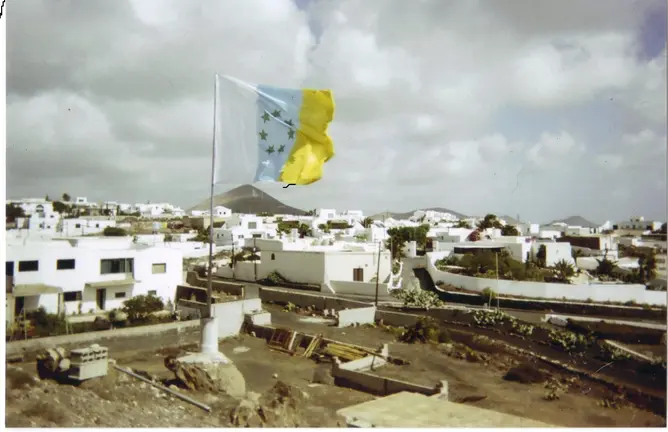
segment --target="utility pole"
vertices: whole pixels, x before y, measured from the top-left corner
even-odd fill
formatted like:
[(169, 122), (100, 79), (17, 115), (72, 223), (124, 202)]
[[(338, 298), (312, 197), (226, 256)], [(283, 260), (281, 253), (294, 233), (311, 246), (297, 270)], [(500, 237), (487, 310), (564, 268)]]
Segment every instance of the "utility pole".
[(497, 310), (499, 310), (499, 303), (500, 305), (499, 296), (499, 276), (498, 257), (498, 252), (495, 253), (496, 269), (496, 286), (497, 306)]
[(379, 286), (379, 272), (380, 268), (381, 252), (381, 248), (382, 242), (383, 241), (379, 242), (378, 253), (377, 269), (376, 280), (375, 297), (375, 301), (374, 303), (376, 307), (378, 306)]

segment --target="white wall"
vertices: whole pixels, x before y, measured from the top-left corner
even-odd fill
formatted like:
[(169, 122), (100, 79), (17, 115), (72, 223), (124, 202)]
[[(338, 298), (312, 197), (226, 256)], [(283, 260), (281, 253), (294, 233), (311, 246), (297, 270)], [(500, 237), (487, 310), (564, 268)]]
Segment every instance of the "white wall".
[[(96, 299), (96, 288), (86, 287), (86, 283), (123, 280), (127, 278), (127, 274), (101, 274), (101, 259), (134, 258), (134, 285), (107, 288), (105, 311), (117, 307), (131, 295), (146, 294), (150, 291), (155, 291), (165, 301), (169, 300), (174, 301), (176, 286), (182, 282), (182, 266), (183, 254), (177, 250), (162, 248), (105, 249), (105, 239), (100, 239), (96, 242), (83, 242), (91, 244), (74, 247), (68, 242), (61, 241), (20, 246), (8, 246), (6, 261), (14, 261), (14, 280), (16, 285), (31, 284), (45, 284), (59, 287), (65, 292), (82, 291), (82, 311), (97, 310)], [(39, 260), (39, 270), (32, 272), (19, 272), (19, 261), (32, 261)], [(75, 259), (75, 270), (57, 270), (58, 259)], [(155, 263), (166, 263), (166, 273), (153, 275), (151, 266)], [(66, 302), (66, 311), (72, 312), (77, 310), (77, 302)], [(115, 293), (120, 291), (126, 292), (128, 296), (122, 299), (115, 299)], [(119, 245), (119, 241), (109, 239), (112, 244)], [(101, 248), (95, 248), (96, 243)]]
[[(376, 292), (376, 282), (362, 282), (340, 281), (330, 280), (329, 285), (336, 294), (347, 294), (362, 295), (372, 297), (374, 297)], [(386, 283), (379, 283), (378, 286), (379, 299), (384, 300), (388, 300), (391, 296)]]
[(501, 295), (522, 296), (537, 298), (556, 299), (565, 298), (569, 300), (582, 301), (591, 300), (601, 302), (613, 301), (618, 302), (634, 301), (638, 303), (645, 303), (666, 306), (666, 292), (647, 291), (643, 285), (634, 284), (624, 285), (614, 284), (571, 285), (554, 283), (500, 280), (479, 278), (445, 272), (437, 269), (434, 264), (439, 257), (428, 253), (428, 271), (435, 282), (439, 281), (469, 290), (480, 292), (486, 288), (490, 288)]
[[(377, 262), (378, 253), (366, 252), (326, 252), (326, 274), (323, 281), (353, 281), (353, 269), (358, 268), (363, 268), (363, 282), (368, 282), (376, 276), (378, 260)], [(390, 251), (383, 251), (381, 254), (379, 280), (383, 281), (387, 278), (391, 271)]]

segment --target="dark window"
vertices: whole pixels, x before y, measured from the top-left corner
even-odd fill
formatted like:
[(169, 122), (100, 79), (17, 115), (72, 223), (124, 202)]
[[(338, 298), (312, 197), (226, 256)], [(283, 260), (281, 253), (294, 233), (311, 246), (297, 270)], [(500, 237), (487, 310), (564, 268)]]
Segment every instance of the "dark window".
[(253, 234), (252, 237), (255, 238), (261, 238), (261, 234)]
[(59, 259), (61, 260), (57, 260), (57, 270), (66, 270), (75, 269), (75, 260), (73, 259)]
[(14, 262), (12, 261), (7, 261), (6, 264), (6, 276), (14, 276)]
[(19, 261), (18, 270), (20, 272), (38, 271), (39, 267), (38, 261), (36, 260), (34, 261)]
[(157, 296), (157, 290), (149, 290), (148, 293), (149, 296)]
[(126, 297), (126, 293), (124, 292), (116, 292), (115, 294), (115, 298), (124, 298)]
[(81, 301), (82, 299), (82, 292), (80, 291), (72, 291), (70, 292), (65, 292), (63, 297), (65, 302), (70, 302)]
[(129, 273), (133, 273), (133, 259), (103, 259), (99, 262), (101, 263), (100, 270), (101, 274), (112, 274)]
[(75, 224), (75, 228), (81, 228), (81, 224)]
[(271, 260), (275, 260), (275, 255), (273, 252), (271, 255)]

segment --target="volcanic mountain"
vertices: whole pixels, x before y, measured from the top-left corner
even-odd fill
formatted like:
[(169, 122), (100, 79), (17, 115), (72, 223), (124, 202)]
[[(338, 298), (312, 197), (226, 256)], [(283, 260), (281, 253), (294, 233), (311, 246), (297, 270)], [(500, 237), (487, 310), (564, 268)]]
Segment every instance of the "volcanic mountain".
[(403, 213), (391, 212), (384, 212), (380, 213), (370, 216), (373, 220), (380, 220), (388, 218), (392, 218), (396, 220), (404, 220), (410, 218), (416, 210), (430, 211), (428, 210), (445, 213), (449, 213), (461, 219), (468, 217), (458, 212), (443, 208), (437, 207), (435, 208), (430, 208), (418, 209), (408, 212)]
[[(304, 215), (304, 211), (286, 205), (271, 196), (263, 191), (251, 185), (243, 185), (224, 193), (214, 196), (213, 201), (214, 206), (223, 206), (230, 209), (235, 213), (258, 214), (262, 213), (277, 214)], [(211, 202), (207, 199), (188, 210), (208, 210)]]
[(567, 224), (569, 226), (579, 226), (587, 228), (596, 228), (600, 226), (600, 225), (593, 223), (581, 216), (571, 216), (566, 218), (552, 221), (549, 225), (551, 225), (558, 222)]

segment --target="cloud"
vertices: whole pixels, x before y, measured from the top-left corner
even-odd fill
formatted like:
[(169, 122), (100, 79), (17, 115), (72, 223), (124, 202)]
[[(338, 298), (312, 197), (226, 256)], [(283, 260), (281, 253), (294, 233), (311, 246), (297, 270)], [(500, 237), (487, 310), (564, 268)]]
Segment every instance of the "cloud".
[[(302, 207), (360, 208), (368, 212), (442, 206), (466, 213), (517, 213), (539, 222), (578, 213), (595, 220), (628, 219), (628, 207), (648, 217), (665, 217), (665, 158), (666, 90), (665, 53), (649, 59), (640, 55), (647, 32), (659, 31), (648, 25), (647, 15), (656, 9), (658, 1), (609, 0), (603, 9), (597, 3), (506, 0), (502, 2), (423, 0), (419, 1), (315, 0), (298, 6), (289, 0), (218, 1), (135, 0), (60, 2), (14, 2), (9, 9), (7, 56), (8, 111), (7, 166), (8, 195), (13, 197), (68, 193), (100, 200), (140, 201), (165, 200), (187, 207), (207, 197), (210, 164), (213, 72), (225, 73), (252, 82), (291, 87), (322, 87), (334, 89), (337, 109), (331, 131), (337, 154), (326, 166), (324, 179), (308, 187), (283, 189), (278, 185), (260, 186), (287, 204)], [(611, 189), (627, 192), (609, 200)], [(220, 192), (234, 185), (220, 185)]]

